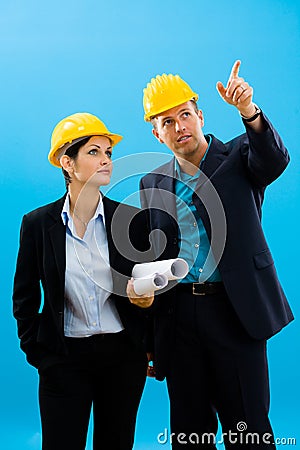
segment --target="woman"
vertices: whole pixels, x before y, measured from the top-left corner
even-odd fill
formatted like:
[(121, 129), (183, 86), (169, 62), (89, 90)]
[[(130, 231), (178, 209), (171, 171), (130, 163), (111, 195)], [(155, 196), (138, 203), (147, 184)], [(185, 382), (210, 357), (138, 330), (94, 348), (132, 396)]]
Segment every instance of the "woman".
[[(77, 113), (63, 119), (53, 130), (49, 160), (54, 166), (62, 168), (66, 181), (67, 191), (63, 198), (26, 214), (23, 219), (13, 293), (14, 315), (17, 321), (20, 344), (30, 364), (39, 369), (39, 398), (42, 427), (43, 450), (84, 450), (90, 414), (92, 405), (94, 422), (93, 449), (131, 449), (133, 444), (136, 414), (146, 378), (147, 360), (143, 343), (145, 339), (146, 319), (143, 309), (133, 305), (126, 296), (126, 284), (129, 295), (134, 295), (131, 282), (127, 283), (133, 266), (137, 260), (141, 261), (139, 250), (145, 254), (145, 260), (150, 259), (146, 251), (149, 243), (144, 217), (135, 208), (112, 201), (100, 193), (99, 187), (109, 184), (112, 168), (112, 149), (123, 137), (111, 133), (97, 117), (87, 113)], [(138, 306), (147, 306), (153, 301), (142, 297)], [(41, 302), (41, 286), (43, 291), (43, 302)]]

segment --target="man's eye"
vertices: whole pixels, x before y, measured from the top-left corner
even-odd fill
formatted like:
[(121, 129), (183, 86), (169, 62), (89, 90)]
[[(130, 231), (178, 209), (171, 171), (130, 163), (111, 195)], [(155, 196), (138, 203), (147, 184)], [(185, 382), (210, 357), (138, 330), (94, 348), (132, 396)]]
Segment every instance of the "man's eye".
[(190, 116), (190, 112), (185, 112), (184, 111), (183, 116), (186, 117)]
[(171, 124), (172, 122), (172, 120), (170, 119), (166, 119), (163, 124), (165, 126), (167, 126)]

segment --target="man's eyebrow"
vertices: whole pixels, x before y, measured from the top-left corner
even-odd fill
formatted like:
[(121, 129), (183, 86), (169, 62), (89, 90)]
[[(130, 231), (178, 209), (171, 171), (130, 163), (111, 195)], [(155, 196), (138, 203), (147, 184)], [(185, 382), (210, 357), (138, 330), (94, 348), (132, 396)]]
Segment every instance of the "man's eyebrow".
[(164, 116), (162, 115), (160, 116), (162, 120), (168, 119), (173, 117), (169, 116)]
[(187, 107), (183, 108), (177, 113), (179, 114), (186, 111), (190, 111), (191, 110)]
[[(176, 115), (178, 115), (186, 111), (190, 111), (191, 110), (187, 107), (184, 108), (181, 109), (181, 111), (180, 109)], [(168, 115), (164, 116), (162, 115), (160, 116), (162, 120), (170, 119), (174, 117), (172, 116), (166, 116)]]

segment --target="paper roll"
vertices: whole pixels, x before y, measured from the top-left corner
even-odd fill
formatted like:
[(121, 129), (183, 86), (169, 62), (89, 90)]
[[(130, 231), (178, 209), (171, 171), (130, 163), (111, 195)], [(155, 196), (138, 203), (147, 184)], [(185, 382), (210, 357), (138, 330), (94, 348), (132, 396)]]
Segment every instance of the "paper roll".
[(168, 280), (166, 276), (164, 275), (155, 273), (151, 276), (139, 278), (134, 279), (133, 284), (134, 290), (136, 294), (141, 295), (148, 294), (163, 288), (168, 285)]
[(153, 276), (155, 274), (165, 275), (168, 280), (176, 280), (184, 278), (188, 273), (189, 268), (187, 263), (184, 259), (180, 258), (165, 260), (160, 261), (147, 263), (137, 264), (133, 267), (132, 274), (133, 278), (145, 278)]

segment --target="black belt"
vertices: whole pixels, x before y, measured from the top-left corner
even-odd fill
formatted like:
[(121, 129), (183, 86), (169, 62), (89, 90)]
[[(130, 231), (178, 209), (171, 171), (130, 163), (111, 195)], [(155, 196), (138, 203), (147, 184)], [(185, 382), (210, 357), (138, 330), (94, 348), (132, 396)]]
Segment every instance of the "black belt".
[(177, 284), (177, 288), (179, 292), (184, 292), (195, 295), (211, 295), (225, 292), (224, 284), (221, 282), (204, 282), (202, 283), (179, 283)]

